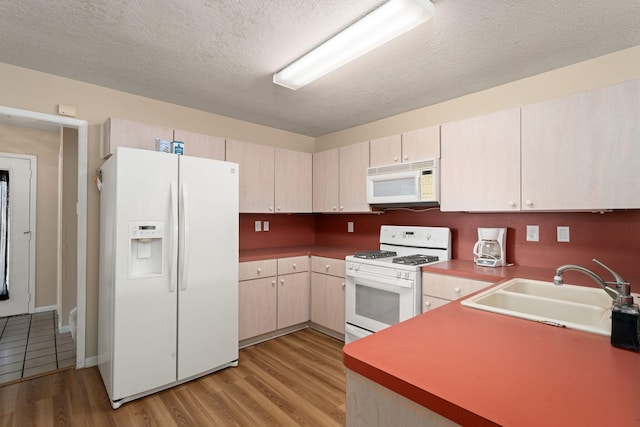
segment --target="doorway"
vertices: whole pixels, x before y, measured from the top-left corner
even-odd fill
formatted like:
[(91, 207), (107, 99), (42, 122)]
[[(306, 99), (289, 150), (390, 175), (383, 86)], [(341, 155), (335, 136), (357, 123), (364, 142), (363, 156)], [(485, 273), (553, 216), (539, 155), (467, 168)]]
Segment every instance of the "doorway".
[[(87, 172), (88, 150), (88, 123), (83, 120), (24, 110), (8, 107), (0, 106), (0, 123), (10, 124), (37, 129), (50, 129), (54, 127), (77, 129), (77, 143), (78, 147), (77, 168), (77, 239), (76, 256), (77, 260), (76, 271), (77, 316), (76, 351), (76, 368), (83, 368), (88, 364), (85, 358), (86, 350), (85, 346), (86, 338), (86, 302), (87, 246), (87, 187), (88, 181)], [(92, 360), (91, 364), (96, 364)]]
[(34, 312), (34, 299), (30, 296), (34, 295), (35, 257), (35, 182), (36, 160), (35, 156), (15, 155), (0, 152), (0, 317)]

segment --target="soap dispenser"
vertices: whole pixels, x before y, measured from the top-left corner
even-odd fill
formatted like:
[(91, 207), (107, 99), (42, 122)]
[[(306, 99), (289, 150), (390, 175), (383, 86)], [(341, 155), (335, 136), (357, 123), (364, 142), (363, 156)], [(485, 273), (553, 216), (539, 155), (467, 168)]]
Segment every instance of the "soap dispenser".
[(634, 351), (640, 351), (640, 309), (637, 303), (620, 303), (614, 302), (612, 309), (612, 320), (611, 345), (616, 347)]

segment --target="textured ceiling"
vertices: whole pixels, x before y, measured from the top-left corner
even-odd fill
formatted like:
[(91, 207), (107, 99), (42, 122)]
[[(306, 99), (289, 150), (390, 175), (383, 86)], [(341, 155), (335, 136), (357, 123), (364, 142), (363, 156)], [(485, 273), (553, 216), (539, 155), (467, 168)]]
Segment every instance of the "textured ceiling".
[(295, 92), (273, 84), (271, 75), (385, 1), (381, 0), (181, 0), (0, 0), (0, 62), (11, 64), (311, 136), (319, 136), (436, 103), (640, 44), (640, 0), (434, 0), (435, 18), (395, 40)]

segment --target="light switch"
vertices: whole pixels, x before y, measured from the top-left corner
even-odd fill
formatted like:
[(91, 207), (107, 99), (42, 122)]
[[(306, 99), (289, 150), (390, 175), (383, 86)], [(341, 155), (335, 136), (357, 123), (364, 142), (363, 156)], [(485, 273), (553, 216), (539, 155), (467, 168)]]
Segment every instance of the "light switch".
[(269, 221), (264, 221), (263, 224), (263, 230), (264, 232), (268, 232), (270, 228), (270, 226)]
[(557, 229), (557, 241), (560, 242), (570, 242), (570, 233), (569, 226), (558, 226)]
[(354, 231), (354, 222), (349, 222), (347, 223), (348, 227), (348, 231), (349, 233), (353, 233)]
[(539, 240), (539, 226), (537, 225), (527, 225), (526, 228), (526, 240), (529, 241), (538, 242)]
[(259, 221), (255, 221), (255, 232), (259, 232), (262, 231), (261, 221), (257, 220)]

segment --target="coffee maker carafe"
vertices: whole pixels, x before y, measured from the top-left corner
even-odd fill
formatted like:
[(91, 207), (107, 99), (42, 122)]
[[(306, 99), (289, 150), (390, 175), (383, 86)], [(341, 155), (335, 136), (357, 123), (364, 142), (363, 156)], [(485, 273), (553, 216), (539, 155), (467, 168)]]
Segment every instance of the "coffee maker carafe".
[(506, 264), (505, 259), (505, 249), (506, 228), (486, 228), (478, 227), (478, 240), (474, 246), (473, 250), (474, 256), (474, 261), (478, 266), (497, 267), (503, 266)]

